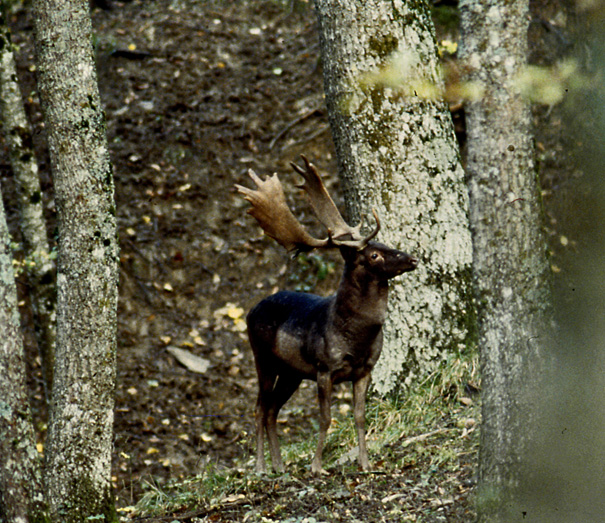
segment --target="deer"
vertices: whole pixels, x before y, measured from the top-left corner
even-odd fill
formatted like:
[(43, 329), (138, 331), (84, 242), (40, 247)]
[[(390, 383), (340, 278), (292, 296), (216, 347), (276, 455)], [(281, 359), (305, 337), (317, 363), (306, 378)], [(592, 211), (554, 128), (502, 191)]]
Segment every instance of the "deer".
[(322, 454), (327, 432), (331, 422), (331, 400), (334, 385), (347, 381), (352, 382), (353, 398), (353, 412), (359, 447), (358, 459), (360, 468), (365, 471), (370, 468), (366, 443), (365, 420), (365, 406), (372, 370), (380, 356), (383, 342), (383, 326), (387, 314), (388, 282), (393, 278), (416, 268), (418, 261), (415, 257), (373, 240), (381, 229), (377, 213), (372, 209), (376, 227), (364, 237), (361, 233), (362, 221), (353, 228), (346, 223), (324, 185), (314, 165), (301, 155), (305, 167), (291, 162), (291, 167), (305, 179), (300, 187), (307, 195), (315, 216), (327, 230), (327, 238), (312, 237), (289, 209), (281, 182), (276, 174), (263, 180), (251, 169), (248, 174), (257, 187), (253, 189), (236, 184), (236, 190), (253, 205), (246, 211), (254, 217), (266, 234), (295, 255), (317, 249), (338, 249), (344, 261), (343, 273), (336, 293), (327, 297), (302, 292), (280, 291), (264, 299), (251, 309), (246, 318), (249, 342), (253, 352), (258, 379), (259, 391), (255, 411), (256, 451), (256, 473), (266, 473), (263, 436), (266, 432), (273, 469), (277, 472), (285, 472), (276, 429), (276, 421), (280, 410), (304, 379), (316, 381), (319, 406), (319, 434), (317, 446), (311, 465), (312, 475), (327, 473), (322, 467)]

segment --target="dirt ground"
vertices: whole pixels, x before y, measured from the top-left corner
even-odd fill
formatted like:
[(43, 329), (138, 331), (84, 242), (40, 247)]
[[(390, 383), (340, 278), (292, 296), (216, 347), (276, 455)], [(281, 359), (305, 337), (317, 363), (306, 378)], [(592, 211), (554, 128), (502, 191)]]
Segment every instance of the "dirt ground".
[[(267, 175), (277, 170), (291, 187), (290, 163), (303, 152), (325, 173), (335, 174), (335, 162), (323, 97), (322, 76), (314, 14), (307, 1), (136, 0), (126, 3), (112, 2), (112, 9), (92, 9), (100, 88), (107, 116), (107, 129), (115, 175), (121, 254), (118, 373), (115, 431), (114, 483), (119, 506), (135, 505), (148, 484), (161, 485), (171, 478), (186, 478), (203, 471), (209, 462), (218, 467), (248, 467), (252, 453), (252, 415), (256, 392), (255, 370), (242, 327), (244, 311), (277, 288), (300, 288), (328, 294), (338, 280), (338, 259), (326, 256), (290, 260), (245, 214), (246, 204), (235, 194), (233, 183), (245, 183), (248, 168)], [(569, 169), (549, 146), (557, 140), (556, 113), (537, 110), (538, 120), (551, 126), (537, 136), (538, 149), (544, 153), (540, 166), (547, 192), (566, 181)], [(305, 386), (286, 411), (288, 438), (303, 438), (315, 432), (313, 387)], [(21, 12), (13, 18), (14, 41), (20, 46), (19, 62), (25, 94), (33, 92), (31, 23)], [(25, 96), (35, 130), (43, 184), (50, 194), (51, 187), (37, 96)], [(560, 53), (559, 43), (547, 41), (553, 35), (537, 27), (534, 36), (534, 51), (544, 63)], [(184, 349), (210, 363), (205, 373), (195, 373), (178, 363), (170, 352), (173, 347)], [(386, 492), (409, 487), (416, 480), (414, 470), (380, 477)], [(470, 489), (465, 489), (448, 521), (464, 521), (470, 504)], [(8, 161), (2, 151), (1, 167), (6, 199), (11, 195)], [(554, 19), (560, 9), (543, 2), (540, 7), (543, 19)], [(439, 24), (441, 39), (455, 39), (449, 19)], [(456, 480), (462, 485), (472, 484), (473, 468), (467, 466)], [(327, 183), (339, 202), (336, 177), (330, 176)], [(40, 391), (35, 395), (39, 417), (43, 417)], [(308, 212), (300, 215), (305, 223), (312, 223)], [(296, 191), (289, 194), (302, 210)], [(48, 198), (48, 213), (52, 218), (53, 205)], [(235, 514), (223, 521), (238, 521)]]

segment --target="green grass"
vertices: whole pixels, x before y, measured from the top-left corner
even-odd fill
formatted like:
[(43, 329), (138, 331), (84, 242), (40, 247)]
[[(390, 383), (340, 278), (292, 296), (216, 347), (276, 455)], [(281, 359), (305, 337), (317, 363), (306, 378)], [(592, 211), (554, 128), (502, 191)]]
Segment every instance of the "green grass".
[[(427, 488), (427, 497), (443, 482), (450, 482), (451, 489), (457, 488), (458, 474), (462, 462), (472, 460), (478, 449), (479, 410), (476, 398), (469, 397), (469, 388), (477, 387), (479, 382), (476, 357), (453, 357), (412, 389), (387, 398), (369, 397), (366, 414), (368, 429), (367, 439), (371, 462), (377, 475), (405, 475), (405, 470), (413, 470), (416, 488)], [(269, 486), (281, 485), (283, 498), (276, 494), (270, 501), (272, 518), (282, 511), (287, 515), (289, 484), (314, 486), (309, 470), (316, 443), (317, 434), (316, 427), (313, 433), (299, 442), (288, 442), (287, 438), (282, 439), (282, 453), (288, 474), (259, 476), (253, 473), (251, 456), (238, 469), (221, 469), (209, 464), (203, 473), (184, 481), (172, 482), (165, 485), (148, 484), (148, 490), (136, 506), (136, 515), (148, 517), (182, 513), (192, 510), (220, 512), (225, 506), (230, 507), (245, 499), (257, 499), (256, 508), (265, 503)], [(324, 466), (336, 479), (332, 483), (328, 476), (326, 489), (334, 488), (336, 493), (342, 490), (342, 477), (365, 477), (358, 470), (356, 462), (356, 434), (352, 417), (352, 409), (347, 413), (334, 408), (334, 419), (324, 451)]]

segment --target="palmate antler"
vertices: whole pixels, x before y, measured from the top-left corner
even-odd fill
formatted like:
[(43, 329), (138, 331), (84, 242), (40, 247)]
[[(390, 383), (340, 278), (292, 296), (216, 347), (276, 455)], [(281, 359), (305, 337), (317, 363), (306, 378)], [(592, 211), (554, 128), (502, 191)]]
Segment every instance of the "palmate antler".
[(380, 223), (374, 210), (372, 211), (377, 224), (375, 230), (364, 238), (360, 233), (361, 223), (355, 227), (351, 227), (345, 222), (325, 187), (314, 166), (305, 157), (301, 155), (305, 165), (305, 169), (292, 162), (292, 167), (305, 178), (305, 183), (301, 186), (308, 196), (315, 215), (328, 231), (328, 239), (318, 239), (309, 235), (287, 206), (282, 186), (276, 174), (264, 181), (251, 170), (248, 173), (257, 186), (256, 190), (239, 185), (235, 187), (252, 205), (248, 212), (255, 218), (266, 233), (289, 251), (303, 252), (318, 248), (331, 248), (345, 246), (361, 249), (380, 231)]
[(330, 239), (319, 240), (310, 236), (288, 208), (282, 186), (276, 174), (263, 180), (253, 171), (249, 169), (248, 174), (257, 186), (256, 190), (236, 184), (237, 189), (252, 206), (248, 211), (258, 222), (267, 235), (274, 239), (289, 251), (300, 252), (309, 251), (315, 248), (327, 247)]

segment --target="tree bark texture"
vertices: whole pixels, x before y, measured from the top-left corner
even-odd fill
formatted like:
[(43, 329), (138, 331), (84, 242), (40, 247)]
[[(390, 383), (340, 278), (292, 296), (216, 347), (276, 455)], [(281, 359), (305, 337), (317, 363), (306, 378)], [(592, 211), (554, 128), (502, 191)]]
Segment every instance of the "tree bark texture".
[(116, 310), (117, 306), (118, 250), (115, 213), (113, 175), (107, 147), (104, 118), (99, 95), (92, 44), (92, 30), (88, 3), (80, 0), (35, 0), (33, 4), (38, 84), (44, 115), (54, 183), (58, 223), (57, 298), (57, 335), (56, 360), (49, 425), (45, 451), (45, 484), (52, 513), (65, 522), (80, 522), (104, 515), (107, 522), (116, 519), (110, 481), (114, 395), (116, 368)]
[(8, 523), (23, 523), (49, 521), (43, 496), (41, 475), (40, 458), (36, 445), (26, 385), (25, 358), (21, 334), (20, 317), (17, 304), (17, 295), (12, 263), (13, 259), (2, 199), (0, 193), (0, 521)]
[(363, 81), (365, 76), (384, 67), (394, 55), (411, 64), (408, 81), (420, 80), (438, 88), (442, 83), (438, 71), (434, 29), (427, 4), (423, 1), (337, 0), (316, 0), (327, 103), (350, 218), (354, 220), (376, 208), (382, 223), (381, 241), (412, 254), (421, 260), (417, 270), (394, 281), (390, 295), (389, 318), (385, 326), (384, 351), (373, 374), (375, 388), (382, 394), (412, 382), (415, 376), (424, 375), (453, 353), (464, 350), (472, 342), (474, 318), (471, 296), (471, 239), (467, 216), (468, 196), (451, 119), (446, 102), (418, 96), (414, 91), (404, 93), (396, 87)]
[(541, 203), (534, 161), (530, 108), (517, 92), (514, 80), (527, 61), (528, 0), (463, 0), (460, 4), (461, 13), (462, 43), (460, 55), (471, 81), (480, 83), (484, 91), (482, 98), (466, 105), (468, 154), (467, 173), (469, 178), (470, 214), (473, 237), (473, 259), (475, 290), (477, 299), (482, 381), (482, 425), (479, 476), (479, 507), (482, 521), (513, 521), (521, 518), (521, 510), (514, 501), (523, 474), (524, 454), (536, 430), (531, 410), (531, 383), (538, 383), (546, 359), (540, 348), (547, 346), (550, 321), (550, 269), (543, 229)]
[(13, 49), (6, 17), (6, 2), (2, 0), (0, 6), (0, 115), (6, 139), (9, 149), (12, 169), (17, 183), (21, 221), (21, 228), (25, 251), (25, 267), (30, 288), (30, 298), (34, 316), (36, 336), (42, 363), (46, 394), (48, 401), (52, 387), (52, 378), (56, 337), (55, 290), (54, 264), (51, 259), (49, 245), (43, 211), (43, 201), (32, 140), (31, 128), (27, 120), (19, 87)]

